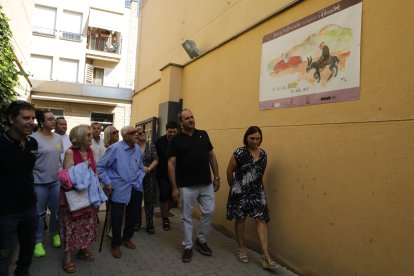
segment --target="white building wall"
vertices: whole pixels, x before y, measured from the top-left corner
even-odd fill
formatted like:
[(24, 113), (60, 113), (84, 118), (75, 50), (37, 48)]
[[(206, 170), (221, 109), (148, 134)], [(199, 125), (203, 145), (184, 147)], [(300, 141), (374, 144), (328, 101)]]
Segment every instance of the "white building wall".
[[(0, 3), (3, 11), (9, 20), (8, 22), (13, 35), (11, 42), (16, 56), (23, 70), (27, 73), (29, 73), (31, 36), (31, 22), (33, 6), (33, 2), (30, 0), (0, 0)], [(19, 93), (21, 98), (27, 100), (30, 94), (31, 87), (27, 79), (20, 76), (19, 80), (21, 87), (15, 87), (16, 91)]]

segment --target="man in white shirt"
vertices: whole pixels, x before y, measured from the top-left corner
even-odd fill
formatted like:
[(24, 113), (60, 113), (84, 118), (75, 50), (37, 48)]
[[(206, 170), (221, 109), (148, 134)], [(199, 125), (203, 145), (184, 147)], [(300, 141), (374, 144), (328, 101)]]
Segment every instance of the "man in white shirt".
[(102, 127), (100, 123), (98, 122), (93, 122), (91, 123), (92, 131), (92, 138), (93, 136), (91, 148), (94, 154), (95, 162), (98, 162), (100, 158), (104, 155), (105, 151), (104, 142), (100, 135), (102, 131)]
[(62, 136), (63, 153), (61, 155), (61, 160), (63, 161), (66, 150), (72, 146), (70, 145), (72, 145), (68, 134), (66, 134), (67, 130), (67, 122), (65, 118), (63, 117), (59, 117), (57, 118), (56, 119), (56, 127), (54, 132)]

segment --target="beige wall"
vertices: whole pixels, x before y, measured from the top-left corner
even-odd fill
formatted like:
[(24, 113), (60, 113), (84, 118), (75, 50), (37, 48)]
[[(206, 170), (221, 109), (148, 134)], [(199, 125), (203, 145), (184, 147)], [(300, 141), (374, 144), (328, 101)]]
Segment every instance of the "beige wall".
[(160, 96), (160, 83), (158, 82), (150, 86), (145, 90), (133, 96), (133, 100), (134, 104), (132, 105), (131, 120), (131, 125), (135, 125), (138, 122), (148, 119), (152, 117), (158, 117), (158, 107)]
[(91, 124), (91, 112), (106, 113), (110, 113), (114, 114), (114, 125), (117, 129), (121, 129), (124, 125), (129, 125), (130, 120), (131, 108), (130, 104), (119, 103), (115, 106), (99, 105), (87, 104), (71, 103), (65, 102), (38, 100), (33, 100), (32, 102), (36, 108), (44, 107), (45, 108), (64, 109), (64, 116), (67, 121), (68, 127), (68, 135), (70, 130), (70, 129), (80, 124)]
[[(244, 132), (249, 125), (258, 125), (263, 128), (264, 140), (262, 145), (267, 151), (269, 160), (265, 183), (271, 216), (269, 227), (270, 252), (282, 262), (304, 275), (414, 275), (413, 253), (414, 249), (414, 190), (412, 186), (414, 175), (414, 95), (411, 91), (414, 83), (409, 72), (414, 60), (411, 44), (414, 21), (410, 12), (414, 7), (413, 3), (401, 0), (394, 1), (391, 7), (386, 1), (363, 0), (361, 56), (361, 99), (356, 101), (261, 111), (258, 108), (261, 44), (263, 36), (335, 2), (328, 0), (302, 2), (191, 63), (183, 68), (182, 94), (184, 107), (192, 109), (199, 128), (208, 130), (217, 155), (222, 178), (233, 150), (241, 145)], [(134, 97), (133, 105), (135, 119), (156, 111), (152, 108), (154, 99), (158, 98), (158, 86), (151, 86)], [(233, 227), (225, 218), (225, 207), (228, 191), (227, 183), (223, 182), (220, 192), (216, 193), (217, 205), (213, 224), (225, 233), (232, 235)], [(259, 249), (253, 222), (249, 220), (246, 236), (249, 246)], [(144, 102), (151, 98), (149, 108)], [(143, 20), (140, 28), (146, 28)]]
[(140, 22), (145, 22), (145, 28), (139, 27), (139, 38), (138, 47), (140, 56), (137, 62), (137, 68), (140, 72), (136, 87), (137, 92), (159, 78), (159, 69), (171, 62), (181, 64), (189, 61), (190, 59), (181, 45), (186, 39), (194, 40), (203, 54), (230, 37), (238, 33), (264, 18), (297, 0), (261, 0), (259, 6), (256, 1), (246, 0), (204, 0), (197, 0), (196, 4), (192, 2), (176, 0), (163, 1), (157, 0), (141, 0)]

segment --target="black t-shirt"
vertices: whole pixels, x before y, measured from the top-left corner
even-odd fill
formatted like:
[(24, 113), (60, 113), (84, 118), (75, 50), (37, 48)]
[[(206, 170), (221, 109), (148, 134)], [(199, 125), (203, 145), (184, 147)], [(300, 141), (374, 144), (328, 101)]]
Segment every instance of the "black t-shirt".
[(24, 149), (21, 147), (20, 142), (15, 140), (6, 134), (1, 134), (0, 137), (0, 215), (17, 213), (26, 210), (31, 207), (36, 203), (36, 195), (34, 189), (33, 174), (33, 170), (36, 160), (36, 155), (38, 147), (37, 141), (31, 137), (27, 137), (27, 141)]
[(206, 131), (195, 129), (191, 137), (183, 133), (176, 134), (171, 140), (168, 149), (168, 157), (176, 157), (176, 179), (178, 187), (187, 187), (201, 184), (206, 185), (211, 183), (210, 160), (210, 152), (213, 148), (208, 135)]
[(168, 160), (167, 156), (168, 152), (168, 148), (169, 142), (166, 136), (166, 135), (160, 137), (155, 141), (155, 145), (158, 157), (158, 164), (156, 170), (157, 178), (160, 180), (168, 180)]

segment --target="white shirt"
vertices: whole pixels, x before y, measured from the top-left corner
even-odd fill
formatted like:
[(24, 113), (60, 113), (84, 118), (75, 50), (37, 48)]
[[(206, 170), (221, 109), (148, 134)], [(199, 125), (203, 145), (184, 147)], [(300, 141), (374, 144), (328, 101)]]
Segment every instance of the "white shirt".
[(71, 147), (71, 144), (72, 146), (69, 136), (70, 135), (64, 134), (59, 136), (63, 137), (62, 138), (62, 140), (63, 152), (61, 158), (62, 156), (62, 163), (64, 159), (64, 155), (67, 149)]
[(94, 140), (96, 139), (92, 139), (92, 143), (91, 147), (94, 154), (95, 162), (95, 163), (99, 161), (100, 158), (104, 155), (105, 151), (104, 142), (103, 143), (103, 139), (101, 136), (98, 143)]

